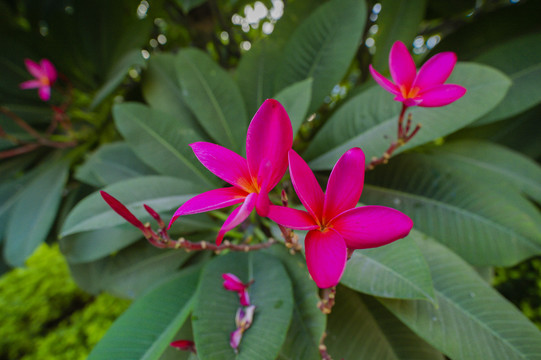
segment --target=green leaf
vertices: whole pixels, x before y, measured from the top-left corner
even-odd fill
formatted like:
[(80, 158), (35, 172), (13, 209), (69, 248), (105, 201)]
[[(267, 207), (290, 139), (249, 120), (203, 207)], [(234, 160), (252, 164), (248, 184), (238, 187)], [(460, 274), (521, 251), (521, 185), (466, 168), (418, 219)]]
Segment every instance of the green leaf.
[(206, 2), (206, 0), (175, 0), (177, 4), (181, 7), (182, 11), (186, 14), (191, 10), (196, 7), (197, 7)]
[[(369, 89), (353, 97), (338, 110), (319, 131), (304, 154), (305, 159), (313, 160), (309, 163), (313, 169), (331, 169), (340, 156), (351, 147), (359, 146), (363, 149), (368, 164), (373, 156), (380, 157), (396, 137), (398, 116), (400, 111), (400, 105), (392, 100), (393, 96), (378, 86)], [(407, 112), (412, 114), (413, 126), (420, 123), (423, 127), (406, 145), (398, 149), (394, 154), (449, 134), (471, 123), (492, 109), (504, 96), (510, 84), (509, 78), (498, 71), (486, 66), (469, 63), (460, 63), (456, 67), (448, 82), (465, 86), (468, 91), (465, 96), (452, 104), (438, 108), (412, 108)]]
[(79, 286), (89, 293), (96, 294), (105, 291), (120, 297), (133, 299), (138, 297), (148, 289), (156, 284), (157, 280), (164, 279), (170, 276), (192, 256), (183, 250), (166, 250), (153, 247), (141, 238), (141, 241), (111, 256), (87, 263), (69, 264), (72, 276)]
[(146, 64), (144, 59), (142, 56), (140, 49), (133, 49), (124, 55), (111, 69), (107, 77), (105, 82), (97, 92), (90, 106), (91, 110), (96, 108), (108, 96), (116, 90), (123, 81), (130, 69), (136, 67), (143, 68)]
[(396, 316), (420, 336), (451, 358), (468, 360), (489, 359), (500, 360), (521, 359), (538, 359), (541, 352), (541, 332), (518, 310), (481, 279), (474, 270), (461, 259), (443, 246), (428, 240), (417, 242), (426, 258), (431, 271), (438, 300), (438, 309), (426, 301), (379, 299), (383, 304)]
[(317, 307), (319, 300), (318, 289), (314, 282), (309, 275), (304, 257), (299, 253), (291, 255), (284, 246), (273, 246), (267, 252), (279, 258), (284, 266), (292, 282), (294, 299), (293, 304), (293, 314), (290, 327), (286, 336), (286, 339), (281, 349), (277, 359), (284, 360), (292, 360), (296, 359), (301, 360), (320, 359), (320, 354), (318, 350), (318, 346), (321, 338), (325, 330), (326, 321), (326, 317)]
[(188, 107), (184, 102), (180, 86), (177, 80), (175, 65), (176, 56), (168, 53), (158, 53), (151, 56), (149, 60), (147, 69), (143, 74), (141, 84), (142, 91), (146, 102), (153, 108), (170, 114), (175, 118), (179, 127), (193, 129), (198, 135), (207, 140), (207, 136)]
[(434, 292), (429, 270), (424, 258), (413, 240), (419, 236), (418, 232), (413, 231), (408, 237), (382, 247), (370, 249), (356, 250), (347, 264), (341, 283), (355, 290), (372, 295), (391, 298), (416, 299), (423, 299), (435, 302)]
[(366, 9), (364, 1), (350, 0), (334, 0), (320, 6), (297, 28), (285, 46), (276, 81), (276, 90), (282, 89), (292, 84), (313, 77), (312, 96), (309, 112), (316, 110), (335, 85), (340, 82), (346, 73), (357, 50), (364, 28), (366, 17)]
[(292, 124), (293, 134), (297, 133), (300, 127), (306, 118), (306, 114), (310, 103), (312, 88), (312, 79), (310, 78), (289, 86), (281, 91), (273, 97), (283, 105), (289, 116)]
[(26, 258), (31, 255), (34, 251), (46, 238), (54, 222), (59, 205), (62, 198), (62, 193), (68, 176), (69, 162), (65, 160), (51, 160), (44, 168), (24, 189), (13, 206), (7, 226), (4, 253), (5, 259), (11, 266), (22, 266)]
[(416, 335), (381, 305), (371, 297), (361, 295), (343, 287), (338, 287), (336, 304), (329, 316), (327, 335), (325, 339), (325, 344), (328, 348), (328, 352), (336, 359), (345, 359), (368, 360), (378, 359), (395, 360), (443, 360), (443, 355), (437, 351)]
[(453, 172), (452, 167), (445, 168), (439, 157), (429, 157), (423, 154), (409, 154), (398, 157), (386, 166), (378, 168), (367, 174), (366, 181), (378, 186), (365, 186), (362, 199), (365, 203), (390, 206), (403, 212), (412, 218), (416, 228), (440, 241), (471, 263), (477, 265), (512, 265), (535, 254), (541, 253), (541, 216), (531, 203), (517, 194), (498, 187), (492, 187), (483, 182), (472, 181)]
[(274, 88), (274, 82), (276, 75), (277, 65), (281, 58), (280, 51), (277, 44), (266, 38), (257, 42), (252, 46), (251, 50), (242, 56), (235, 74), (235, 78), (243, 97), (247, 109), (247, 113), (251, 116), (256, 113), (259, 108), (266, 99), (272, 98), (275, 93)]
[(77, 168), (75, 176), (78, 180), (94, 186), (99, 187), (110, 185), (116, 182), (144, 175), (151, 175), (155, 174), (154, 170), (150, 168), (139, 159), (126, 142), (117, 142), (103, 145), (86, 160), (84, 164)]
[(540, 33), (513, 39), (497, 46), (475, 58), (475, 61), (497, 68), (509, 76), (513, 83), (505, 97), (492, 111), (482, 118), (477, 121), (474, 125), (481, 125), (497, 121), (520, 113), (528, 109), (541, 102), (541, 89), (538, 85), (541, 80), (541, 35)]
[(194, 294), (196, 290), (200, 270), (191, 268), (181, 272), (170, 279), (160, 284), (135, 302), (115, 321), (102, 340), (98, 343), (89, 356), (89, 360), (105, 359), (109, 360), (118, 359), (158, 359), (173, 340), (174, 335), (186, 320), (192, 307)]
[(541, 168), (538, 163), (521, 154), (494, 143), (470, 139), (450, 142), (446, 143), (442, 146), (431, 149), (431, 155), (439, 160), (437, 162), (453, 168), (453, 172), (458, 172), (462, 176), (474, 178), (479, 182), (485, 182), (492, 185), (514, 186), (518, 190), (541, 204)]
[(244, 146), (248, 121), (244, 104), (240, 90), (226, 71), (221, 68), (204, 52), (194, 49), (182, 50), (177, 56), (176, 63), (177, 76), (182, 89), (182, 95), (185, 102), (197, 118), (203, 128), (216, 140), (222, 145), (240, 153)]
[(381, 6), (382, 10), (378, 15), (376, 23), (378, 27), (377, 33), (373, 36), (376, 46), (376, 51), (371, 64), (381, 73), (388, 71), (388, 60), (390, 51), (393, 44), (397, 41), (402, 41), (409, 49), (413, 41), (419, 32), (419, 26), (424, 18), (427, 2), (426, 0), (381, 0)]
[[(146, 176), (116, 183), (103, 189), (123, 203), (137, 217), (143, 221), (151, 218), (144, 209), (142, 204), (147, 204), (158, 212), (166, 211), (175, 209), (196, 194), (198, 187), (191, 183), (178, 179), (162, 176)], [(61, 237), (79, 232), (112, 227), (127, 222), (112, 210), (102, 198), (99, 192), (95, 192), (77, 204), (67, 217), (61, 232)]]
[(161, 174), (177, 177), (188, 180), (200, 186), (202, 190), (213, 184), (209, 179), (212, 175), (202, 166), (193, 153), (189, 144), (202, 140), (193, 130), (179, 126), (178, 122), (170, 115), (137, 103), (125, 103), (114, 106), (113, 111), (116, 126), (137, 155), (146, 163)]
[[(198, 356), (201, 360), (242, 359), (258, 360), (263, 359), (275, 359), (284, 341), (291, 321), (293, 306), (293, 295), (290, 281), (286, 271), (279, 260), (272, 256), (257, 251), (257, 253), (233, 253), (218, 257), (208, 264), (203, 271), (200, 284), (195, 302), (192, 321)], [(229, 343), (230, 333), (235, 330), (235, 313), (240, 306), (238, 295), (223, 288), (222, 273), (232, 273), (239, 277), (243, 282), (254, 281), (249, 290), (251, 302), (256, 308), (252, 325), (244, 334), (239, 349), (239, 355), (235, 354)]]

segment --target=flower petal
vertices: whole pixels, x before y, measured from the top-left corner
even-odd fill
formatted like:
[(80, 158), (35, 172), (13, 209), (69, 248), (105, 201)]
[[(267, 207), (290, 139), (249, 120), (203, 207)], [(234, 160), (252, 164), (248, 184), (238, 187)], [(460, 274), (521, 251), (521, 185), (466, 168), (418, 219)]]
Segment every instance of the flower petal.
[(46, 101), (47, 101), (50, 99), (51, 89), (49, 86), (40, 86), (38, 90), (38, 94), (41, 100)]
[(449, 77), (456, 63), (457, 57), (453, 52), (444, 52), (436, 55), (429, 59), (420, 69), (412, 87), (417, 87), (423, 90), (434, 86), (443, 84)]
[(337, 285), (344, 271), (347, 258), (347, 250), (345, 242), (341, 235), (332, 229), (327, 229), (323, 231), (313, 230), (308, 232), (305, 239), (305, 253), (308, 269), (310, 274), (318, 287), (323, 288), (331, 287)]
[(240, 292), (240, 291), (244, 291), (246, 287), (244, 284), (238, 277), (231, 273), (225, 273), (221, 275), (224, 280), (223, 285), (226, 290)]
[[(280, 181), (287, 169), (288, 164), (287, 159), (287, 154), (292, 146), (293, 138), (291, 122), (288, 115), (282, 105), (277, 101), (273, 99), (268, 99), (261, 106), (253, 118), (248, 129), (246, 143), (246, 151), (248, 166), (250, 173), (253, 177), (257, 177), (257, 182), (261, 185), (264, 180), (262, 177), (264, 173), (269, 177), (266, 190), (269, 191)], [(260, 168), (266, 161), (270, 161), (271, 165), (271, 169), (260, 173)]]
[(426, 91), (421, 93), (418, 97), (422, 101), (417, 106), (424, 107), (435, 107), (444, 106), (449, 104), (459, 99), (466, 93), (466, 89), (462, 86), (450, 84), (445, 84), (436, 86)]
[(248, 193), (234, 187), (227, 188), (221, 188), (208, 191), (198, 195), (192, 198), (179, 207), (176, 211), (169, 224), (168, 229), (169, 229), (174, 221), (180, 216), (199, 213), (218, 209), (237, 204), (244, 201)]
[(372, 76), (377, 83), (387, 91), (390, 92), (395, 95), (400, 94), (400, 91), (398, 87), (393, 83), (387, 79), (373, 68), (372, 65), (369, 65), (369, 69), (371, 73)]
[(42, 59), (40, 62), (41, 68), (42, 70), (49, 80), (51, 84), (55, 82), (57, 78), (57, 72), (55, 68), (51, 62), (47, 59)]
[(27, 69), (34, 77), (39, 78), (45, 75), (45, 74), (40, 65), (39, 65), (33, 61), (27, 58), (23, 60)]
[(250, 214), (254, 208), (256, 203), (257, 195), (256, 193), (250, 193), (246, 198), (243, 204), (234, 210), (229, 216), (224, 223), (218, 234), (216, 241), (216, 245), (220, 245), (222, 241), (225, 234), (243, 222)]
[(21, 89), (25, 89), (38, 88), (42, 86), (41, 82), (38, 80), (29, 80), (20, 84), (19, 86)]
[(302, 203), (314, 219), (321, 219), (324, 202), (324, 194), (313, 173), (306, 163), (294, 150), (289, 150), (289, 162), (291, 179), (297, 195)]
[(389, 57), (389, 66), (392, 77), (397, 87), (405, 86), (408, 90), (410, 88), (416, 76), (416, 66), (406, 46), (401, 41), (396, 41), (391, 49)]
[(222, 146), (206, 142), (197, 142), (190, 145), (199, 161), (210, 171), (221, 179), (248, 192), (253, 192), (253, 188), (251, 179), (246, 160), (236, 153)]
[(359, 148), (352, 148), (342, 155), (334, 167), (329, 178), (325, 195), (325, 200), (323, 217), (328, 220), (343, 212), (356, 206), (358, 202), (362, 192), (364, 180), (365, 162), (365, 157), (363, 151)]
[(104, 191), (100, 191), (100, 194), (106, 203), (119, 215), (131, 224), (141, 230), (146, 231), (145, 227), (139, 219), (137, 219), (133, 213), (127, 209), (125, 205), (121, 203), (121, 202), (111, 195)]
[(348, 247), (354, 249), (360, 249), (378, 247), (392, 242), (408, 235), (413, 225), (413, 221), (408, 216), (397, 210), (382, 206), (366, 206), (355, 208), (347, 211), (334, 218), (329, 226), (332, 226), (336, 231), (342, 235)]
[(318, 229), (319, 225), (315, 222), (311, 215), (305, 211), (295, 209), (281, 206), (271, 205), (269, 209), (268, 217), (276, 223), (281, 225), (292, 229), (303, 230), (311, 230)]

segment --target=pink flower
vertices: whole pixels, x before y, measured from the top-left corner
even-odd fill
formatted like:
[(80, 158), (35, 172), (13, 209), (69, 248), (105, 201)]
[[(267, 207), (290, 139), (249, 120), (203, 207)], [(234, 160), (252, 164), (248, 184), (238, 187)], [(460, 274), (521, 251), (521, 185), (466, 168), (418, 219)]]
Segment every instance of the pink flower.
[(237, 292), (239, 296), (241, 305), (244, 306), (250, 306), (250, 300), (249, 295), (247, 290), (251, 283), (246, 284), (242, 283), (239, 278), (234, 275), (230, 273), (221, 274), (224, 280), (223, 286), (226, 290), (233, 291)]
[(392, 78), (394, 83), (385, 78), (370, 65), (369, 69), (375, 81), (385, 89), (395, 95), (395, 100), (401, 102), (406, 106), (437, 107), (447, 105), (459, 99), (466, 93), (466, 89), (462, 86), (451, 84), (444, 84), (450, 75), (455, 65), (457, 59), (455, 54), (451, 52), (445, 52), (435, 55), (426, 62), (417, 74), (415, 64), (405, 45), (402, 42), (398, 41), (394, 43), (389, 56), (389, 66)]
[(193, 341), (189, 340), (177, 340), (170, 343), (170, 346), (174, 347), (180, 350), (189, 351), (195, 353), (196, 353), (195, 343)]
[(237, 311), (235, 320), (237, 328), (230, 335), (230, 345), (235, 351), (235, 353), (238, 353), (238, 348), (242, 339), (243, 334), (251, 325), (253, 321), (253, 317), (255, 309), (255, 305), (251, 305), (244, 309), (240, 307)]
[(57, 72), (55, 68), (52, 64), (48, 59), (42, 59), (39, 64), (36, 63), (29, 59), (24, 60), (27, 70), (36, 78), (19, 84), (21, 89), (25, 89), (38, 88), (38, 93), (40, 98), (44, 101), (48, 101), (50, 97), (51, 91), (51, 87), (57, 79)]
[(243, 222), (249, 215), (255, 207), (259, 215), (266, 216), (270, 205), (268, 194), (282, 178), (287, 168), (287, 152), (291, 149), (293, 138), (291, 122), (285, 110), (277, 100), (269, 99), (264, 102), (255, 115), (250, 124), (247, 132), (246, 147), (246, 159), (234, 152), (221, 146), (205, 142), (198, 142), (190, 145), (200, 162), (215, 175), (233, 186), (209, 191), (196, 196), (188, 201), (178, 208), (170, 222), (169, 227), (179, 216), (204, 212), (222, 208), (241, 203), (243, 204), (235, 209), (226, 220), (219, 232), (216, 241), (218, 245), (222, 242), (225, 233)]
[(362, 191), (364, 179), (365, 156), (360, 148), (351, 148), (340, 158), (334, 167), (329, 178), (326, 193), (323, 192), (310, 168), (298, 154), (292, 150), (289, 153), (290, 172), (293, 185), (300, 200), (308, 212), (279, 206), (271, 205), (268, 217), (280, 225), (299, 230), (309, 230), (305, 239), (305, 254), (309, 272), (320, 289), (337, 285), (345, 268), (348, 249), (358, 249), (378, 247), (407, 236), (413, 225), (412, 219), (397, 210), (381, 206), (365, 206), (356, 208)]

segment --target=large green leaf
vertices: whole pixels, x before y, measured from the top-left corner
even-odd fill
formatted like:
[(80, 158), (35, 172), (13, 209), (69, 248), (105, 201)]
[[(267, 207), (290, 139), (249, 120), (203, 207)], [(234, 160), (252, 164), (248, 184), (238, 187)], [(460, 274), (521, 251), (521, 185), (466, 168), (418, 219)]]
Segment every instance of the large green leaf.
[(310, 103), (312, 87), (312, 79), (307, 79), (294, 84), (284, 89), (273, 97), (283, 105), (289, 116), (292, 124), (293, 134), (296, 134), (302, 124), (306, 118), (306, 114)]
[(208, 178), (215, 177), (202, 166), (193, 153), (189, 144), (202, 140), (192, 129), (180, 127), (177, 120), (170, 115), (138, 103), (123, 103), (114, 107), (113, 112), (116, 126), (137, 155), (150, 166), (163, 175), (167, 175), (189, 180), (195, 184), (200, 184), (202, 190), (214, 183)]
[(106, 291), (123, 298), (137, 298), (160, 279), (165, 279), (172, 274), (192, 256), (184, 250), (166, 250), (153, 247), (141, 238), (141, 241), (111, 256), (87, 263), (69, 264), (72, 276), (81, 288), (88, 292), (95, 294)]
[[(196, 185), (178, 179), (161, 176), (146, 176), (116, 183), (103, 189), (128, 207), (137, 217), (143, 221), (150, 218), (144, 209), (142, 204), (147, 204), (158, 212), (166, 211), (175, 209), (194, 195), (199, 190)], [(95, 192), (77, 204), (68, 216), (61, 231), (61, 237), (79, 232), (111, 227), (125, 223), (125, 220), (115, 213), (100, 196), (99, 192)]]
[(541, 80), (541, 33), (530, 35), (514, 39), (499, 45), (484, 53), (474, 59), (475, 61), (492, 66), (500, 70), (510, 77), (513, 83), (506, 96), (499, 105), (489, 113), (477, 121), (474, 125), (481, 125), (500, 120), (515, 115), (528, 109), (541, 102), (541, 89), (538, 85)]
[(325, 342), (329, 353), (334, 359), (379, 360), (442, 360), (443, 356), (415, 334), (371, 297), (361, 295), (343, 287), (338, 287), (336, 303), (329, 317), (327, 335)]
[(267, 38), (261, 40), (253, 45), (251, 50), (242, 56), (235, 74), (235, 78), (238, 85), (243, 96), (248, 115), (254, 115), (258, 109), (265, 100), (272, 97), (275, 93), (274, 88), (274, 82), (276, 74), (276, 69), (281, 57), (278, 45)]
[(429, 270), (422, 254), (413, 240), (420, 235), (413, 230), (408, 237), (378, 248), (357, 250), (348, 262), (341, 283), (355, 290), (368, 294), (382, 297), (412, 299), (423, 299), (435, 302), (434, 292)]
[(177, 124), (176, 126), (193, 129), (197, 134), (206, 139), (207, 136), (184, 101), (182, 95), (180, 85), (178, 84), (175, 67), (175, 55), (168, 53), (158, 53), (151, 56), (149, 60), (147, 69), (143, 74), (141, 84), (142, 91), (146, 102), (153, 108), (161, 111), (166, 112), (175, 117)]
[(286, 45), (283, 54), (276, 81), (276, 90), (282, 89), (289, 85), (308, 78), (313, 78), (311, 106), (310, 104), (309, 111), (315, 111), (321, 104), (324, 99), (331, 91), (334, 85), (340, 82), (347, 71), (356, 52), (363, 32), (366, 18), (366, 9), (364, 1), (352, 0), (334, 0), (320, 6), (297, 28)]
[(6, 229), (4, 255), (7, 262), (13, 266), (22, 266), (26, 258), (31, 255), (34, 251), (46, 238), (54, 222), (59, 205), (62, 198), (62, 193), (68, 176), (69, 162), (65, 159), (52, 160), (44, 166), (43, 171), (36, 175), (34, 179), (28, 183), (18, 197), (16, 202), (13, 206)]
[(174, 335), (186, 320), (192, 307), (194, 294), (196, 290), (199, 276), (199, 268), (183, 271), (159, 285), (131, 305), (129, 309), (120, 316), (111, 327), (103, 338), (92, 351), (88, 358), (90, 360), (106, 359), (111, 360), (115, 359), (150, 360), (158, 359), (173, 340)]
[(367, 181), (379, 186), (366, 186), (361, 200), (366, 203), (391, 206), (402, 211), (412, 218), (416, 228), (444, 243), (469, 262), (476, 265), (512, 265), (528, 257), (541, 252), (541, 215), (528, 201), (512, 191), (506, 191), (500, 187), (492, 187), (483, 182), (475, 182), (452, 172), (452, 168), (444, 168), (435, 164), (441, 161), (436, 157), (428, 158), (422, 154), (408, 154), (396, 158), (387, 166), (378, 168), (367, 175)]
[(500, 360), (523, 359), (539, 359), (541, 352), (541, 333), (524, 315), (480, 278), (475, 271), (457, 256), (443, 246), (429, 240), (423, 240), (418, 243), (425, 256), (431, 271), (438, 300), (438, 308), (425, 301), (379, 299), (390, 311), (420, 336), (451, 358), (468, 360), (489, 359)]
[(485, 182), (493, 185), (514, 186), (518, 190), (541, 204), (541, 167), (537, 163), (521, 154), (499, 145), (488, 142), (470, 139), (450, 142), (446, 143), (442, 146), (430, 149), (431, 154), (434, 159), (433, 163), (452, 167), (453, 171), (459, 173), (463, 176), (473, 178), (480, 182)]
[(380, 2), (382, 10), (378, 15), (376, 23), (378, 27), (378, 32), (372, 37), (375, 39), (376, 51), (372, 60), (372, 65), (382, 73), (388, 71), (388, 60), (390, 51), (393, 44), (397, 41), (403, 41), (409, 48), (418, 32), (420, 24), (423, 19), (427, 3), (427, 0), (383, 0)]
[[(313, 169), (330, 169), (344, 152), (355, 146), (362, 147), (368, 163), (373, 156), (380, 157), (396, 137), (398, 116), (401, 106), (392, 100), (393, 96), (378, 86), (369, 89), (353, 97), (334, 114), (320, 130), (304, 154), (305, 158), (312, 160), (310, 164)], [(487, 66), (470, 63), (462, 63), (457, 65), (448, 82), (462, 85), (468, 89), (467, 95), (450, 105), (438, 108), (413, 108), (409, 111), (413, 117), (413, 126), (420, 123), (423, 127), (406, 145), (398, 149), (395, 154), (451, 133), (471, 123), (492, 109), (504, 96), (511, 82), (504, 74)]]
[(86, 162), (77, 169), (75, 176), (80, 181), (99, 187), (110, 185), (116, 182), (144, 175), (150, 175), (155, 174), (154, 170), (149, 167), (138, 158), (126, 142), (117, 142), (103, 145), (85, 161)]
[[(192, 321), (195, 340), (198, 356), (201, 360), (242, 359), (258, 360), (263, 359), (275, 359), (285, 339), (292, 318), (293, 302), (293, 295), (290, 281), (287, 273), (280, 261), (273, 256), (258, 252), (256, 253), (234, 253), (218, 257), (206, 266), (202, 273), (200, 285), (195, 302)], [(223, 289), (222, 273), (232, 273), (239, 277), (243, 282), (254, 281), (249, 290), (251, 302), (256, 308), (252, 325), (244, 334), (239, 349), (239, 353), (235, 354), (229, 343), (229, 336), (235, 329), (235, 314), (240, 306), (238, 294)]]
[(222, 145), (240, 153), (244, 146), (248, 121), (244, 104), (239, 88), (227, 72), (218, 66), (207, 54), (195, 49), (182, 50), (177, 56), (176, 63), (177, 76), (182, 90), (182, 95), (185, 102), (191, 110), (207, 133)]
[(301, 360), (320, 359), (320, 355), (318, 350), (318, 346), (325, 329), (326, 321), (326, 317), (317, 307), (319, 300), (318, 289), (314, 282), (309, 275), (304, 257), (298, 253), (294, 255), (289, 254), (284, 246), (272, 246), (268, 252), (279, 258), (284, 266), (292, 282), (294, 299), (293, 306), (293, 314), (290, 327), (286, 336), (286, 339), (281, 349), (277, 359), (284, 360), (292, 360), (296, 359)]

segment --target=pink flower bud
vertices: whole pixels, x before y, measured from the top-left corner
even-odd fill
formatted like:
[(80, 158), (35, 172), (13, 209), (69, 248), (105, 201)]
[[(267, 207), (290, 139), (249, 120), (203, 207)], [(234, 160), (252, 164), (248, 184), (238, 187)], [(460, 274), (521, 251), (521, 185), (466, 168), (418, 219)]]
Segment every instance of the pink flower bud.
[(136, 218), (122, 203), (112, 196), (104, 191), (100, 191), (101, 196), (105, 201), (113, 210), (127, 221), (145, 233), (148, 230), (144, 226), (141, 221)]
[(170, 343), (170, 346), (174, 347), (180, 350), (193, 352), (195, 355), (196, 351), (195, 344), (193, 341), (189, 340), (177, 340)]

